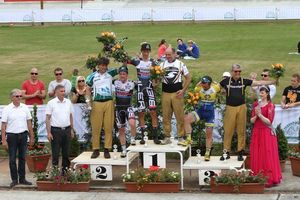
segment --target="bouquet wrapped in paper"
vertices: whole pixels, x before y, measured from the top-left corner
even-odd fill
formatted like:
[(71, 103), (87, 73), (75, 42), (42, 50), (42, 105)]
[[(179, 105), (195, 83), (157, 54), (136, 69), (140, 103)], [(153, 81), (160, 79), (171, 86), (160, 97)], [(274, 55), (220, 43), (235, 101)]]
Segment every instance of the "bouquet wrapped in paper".
[(278, 63), (274, 64), (272, 64), (272, 67), (270, 71), (270, 77), (272, 77), (278, 79), (280, 77), (284, 76), (285, 69), (283, 65), (284, 64)]

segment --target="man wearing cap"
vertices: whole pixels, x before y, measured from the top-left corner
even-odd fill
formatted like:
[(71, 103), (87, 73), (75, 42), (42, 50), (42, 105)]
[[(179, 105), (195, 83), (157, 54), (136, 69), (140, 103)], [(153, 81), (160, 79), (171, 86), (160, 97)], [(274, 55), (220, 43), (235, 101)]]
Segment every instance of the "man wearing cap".
[(149, 43), (145, 42), (141, 44), (141, 58), (128, 61), (128, 64), (132, 64), (136, 67), (138, 80), (137, 85), (137, 96), (138, 110), (139, 124), (141, 128), (142, 135), (142, 139), (139, 144), (145, 144), (144, 138), (145, 126), (145, 116), (146, 108), (150, 109), (150, 113), (152, 124), (152, 131), (154, 138), (154, 144), (159, 144), (162, 142), (158, 138), (158, 125), (157, 110), (156, 112), (157, 107), (155, 98), (155, 94), (153, 89), (153, 85), (151, 80), (150, 67), (156, 65), (154, 60), (150, 58), (151, 47)]
[[(167, 60), (160, 64), (161, 68), (165, 71), (162, 82), (162, 106), (163, 124), (163, 128), (165, 136), (164, 141), (163, 139), (162, 144), (170, 144), (171, 142), (170, 138), (171, 134), (171, 121), (173, 113), (175, 114), (177, 131), (178, 138), (179, 136), (178, 144), (186, 145), (191, 142), (191, 138), (187, 138), (187, 141), (183, 139), (184, 135), (184, 94), (188, 87), (191, 81), (191, 78), (188, 70), (185, 64), (176, 58), (176, 51), (174, 48), (168, 47), (165, 53)], [(183, 76), (185, 80), (183, 83)]]
[(185, 128), (185, 132), (188, 137), (191, 137), (192, 129), (192, 128), (191, 124), (200, 120), (204, 120), (205, 121), (206, 131), (206, 146), (205, 161), (209, 161), (210, 159), (212, 143), (213, 139), (212, 136), (214, 124), (215, 115), (214, 112), (214, 104), (217, 98), (217, 93), (221, 92), (220, 91), (220, 87), (217, 83), (212, 83), (212, 78), (209, 76), (204, 76), (200, 79), (202, 80), (197, 84), (195, 88), (195, 92), (199, 93), (199, 102), (196, 110), (192, 112), (185, 115), (184, 122)]
[[(89, 107), (91, 106), (91, 100), (92, 100), (91, 122), (92, 132), (92, 144), (93, 152), (91, 156), (92, 160), (96, 158), (100, 155), (99, 148), (100, 150), (100, 134), (103, 125), (105, 135), (104, 154), (104, 158), (109, 159), (110, 155), (109, 151), (112, 146), (112, 133), (114, 122), (114, 114), (113, 91), (113, 87), (112, 82), (113, 76), (117, 75), (117, 69), (115, 69), (108, 71), (109, 59), (105, 57), (102, 57), (97, 60), (98, 70), (93, 73), (89, 75), (86, 82), (88, 87), (86, 93), (87, 99), (86, 101)], [(93, 90), (93, 97), (91, 98), (91, 93)]]
[(278, 81), (259, 81), (247, 79), (241, 77), (241, 66), (238, 64), (232, 64), (231, 77), (223, 79), (219, 84), (225, 89), (226, 93), (226, 106), (224, 118), (224, 152), (228, 152), (225, 159), (223, 155), (220, 159), (221, 160), (229, 159), (230, 157), (229, 153), (231, 149), (231, 141), (235, 130), (237, 132), (238, 140), (238, 161), (243, 161), (243, 155), (245, 147), (246, 137), (245, 138), (246, 130), (246, 118), (247, 108), (245, 102), (245, 90), (247, 86), (271, 85)]
[(119, 131), (119, 138), (122, 150), (121, 155), (121, 157), (126, 157), (126, 144), (125, 133), (126, 121), (128, 121), (130, 128), (131, 135), (131, 139), (130, 141), (131, 145), (135, 145), (136, 144), (135, 140), (136, 132), (136, 122), (135, 117), (134, 110), (131, 106), (131, 101), (133, 94), (133, 90), (135, 86), (133, 82), (129, 80), (128, 79), (128, 68), (125, 66), (121, 66), (118, 71), (119, 75), (119, 79), (114, 81), (115, 92), (116, 98), (116, 121)]

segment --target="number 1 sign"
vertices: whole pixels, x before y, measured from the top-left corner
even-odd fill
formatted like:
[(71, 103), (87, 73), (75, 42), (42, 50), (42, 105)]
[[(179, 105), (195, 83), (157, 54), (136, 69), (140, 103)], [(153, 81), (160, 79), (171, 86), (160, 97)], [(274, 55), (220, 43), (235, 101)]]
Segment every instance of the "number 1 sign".
[(165, 168), (166, 166), (166, 154), (164, 153), (143, 153), (143, 158), (144, 168), (149, 168), (151, 166), (159, 166), (161, 168)]

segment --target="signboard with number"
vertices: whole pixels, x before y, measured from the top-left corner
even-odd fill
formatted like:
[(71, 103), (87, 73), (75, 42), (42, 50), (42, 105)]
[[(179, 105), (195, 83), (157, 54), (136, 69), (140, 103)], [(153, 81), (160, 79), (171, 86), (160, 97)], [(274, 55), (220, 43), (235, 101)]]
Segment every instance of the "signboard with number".
[(91, 173), (91, 178), (92, 180), (96, 180), (111, 181), (112, 179), (112, 166), (110, 165), (90, 165)]
[(212, 176), (216, 175), (214, 174), (218, 174), (222, 171), (220, 170), (199, 170), (199, 185), (208, 185), (210, 184), (210, 180)]
[(166, 154), (164, 153), (143, 153), (143, 158), (144, 168), (149, 168), (151, 166), (159, 166), (161, 168), (166, 168)]

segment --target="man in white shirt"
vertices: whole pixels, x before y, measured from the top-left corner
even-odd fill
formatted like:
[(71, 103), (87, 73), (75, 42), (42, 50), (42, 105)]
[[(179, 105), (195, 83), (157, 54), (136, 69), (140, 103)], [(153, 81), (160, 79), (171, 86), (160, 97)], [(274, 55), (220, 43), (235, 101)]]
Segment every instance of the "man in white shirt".
[(52, 157), (52, 166), (58, 166), (60, 149), (62, 154), (62, 169), (64, 170), (68, 169), (70, 165), (69, 156), (69, 150), (70, 140), (74, 137), (73, 126), (73, 109), (71, 101), (68, 99), (64, 98), (65, 94), (65, 88), (61, 85), (57, 85), (55, 88), (55, 98), (49, 101), (46, 108), (46, 123), (47, 137), (50, 143), (51, 141)]
[[(265, 81), (269, 81), (270, 79), (269, 69), (264, 69), (261, 74), (262, 79), (261, 80)], [(276, 86), (274, 85), (268, 85), (268, 86), (270, 89), (270, 96), (272, 100), (276, 93)], [(257, 98), (259, 98), (260, 88), (263, 86), (256, 86), (252, 87), (252, 89), (256, 94)], [(253, 75), (252, 79), (256, 80), (256, 74), (251, 74)]]
[[(30, 145), (33, 145), (34, 141), (34, 136), (33, 132), (31, 118), (32, 120), (31, 114), (28, 108), (25, 104), (21, 103), (22, 95), (22, 91), (18, 89), (11, 90), (10, 97), (12, 102), (3, 109), (1, 121), (2, 123), (1, 127), (2, 137), (2, 144), (4, 148), (8, 149), (9, 157), (9, 163), (10, 173), (12, 181), (10, 185), (11, 188), (18, 184), (29, 185), (33, 184), (25, 179), (25, 158), (27, 147), (28, 132), (30, 135)], [(18, 153), (18, 167), (16, 166), (16, 159)]]
[(62, 68), (59, 67), (54, 70), (55, 80), (54, 80), (49, 83), (48, 90), (48, 94), (50, 98), (54, 98), (55, 96), (55, 88), (57, 85), (61, 85), (64, 86), (65, 90), (65, 98), (69, 98), (72, 86), (71, 82), (67, 79), (63, 79), (63, 72)]

